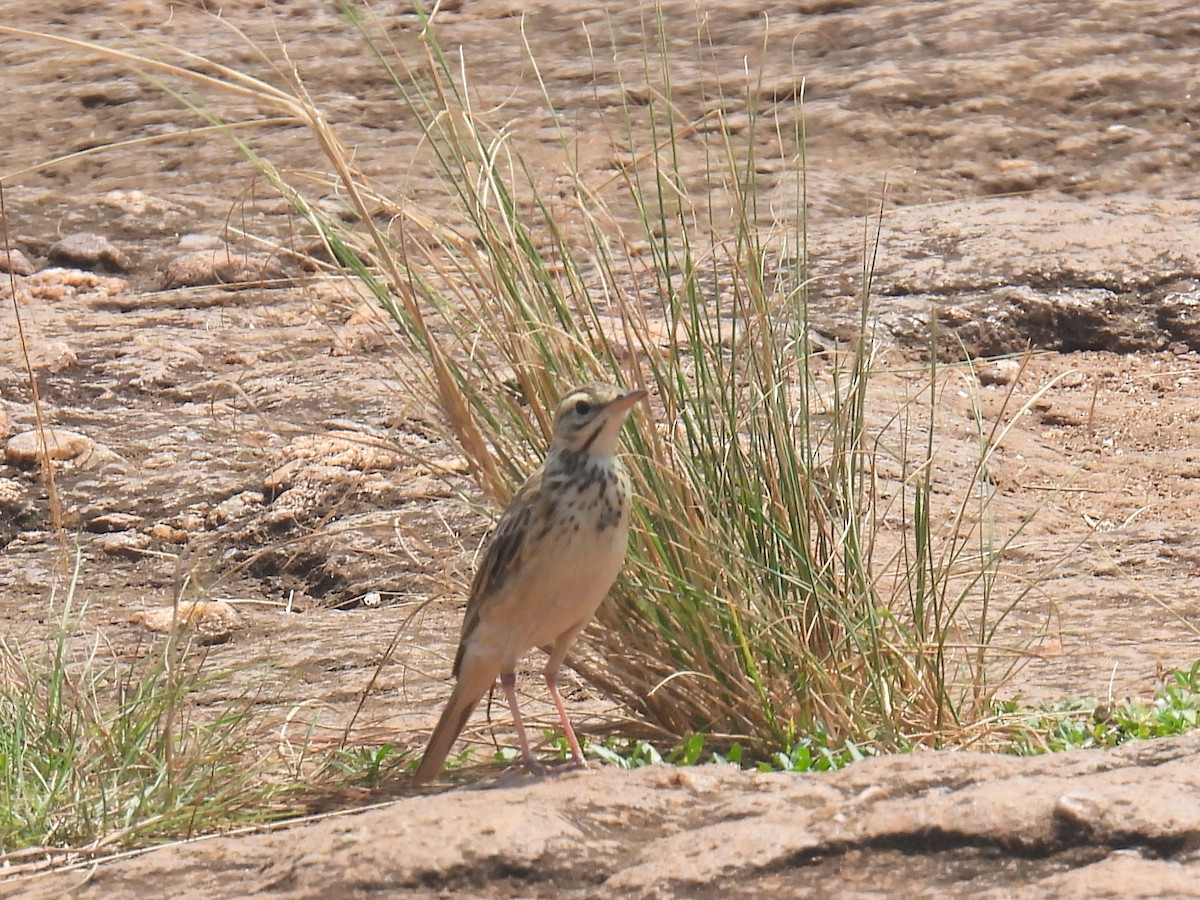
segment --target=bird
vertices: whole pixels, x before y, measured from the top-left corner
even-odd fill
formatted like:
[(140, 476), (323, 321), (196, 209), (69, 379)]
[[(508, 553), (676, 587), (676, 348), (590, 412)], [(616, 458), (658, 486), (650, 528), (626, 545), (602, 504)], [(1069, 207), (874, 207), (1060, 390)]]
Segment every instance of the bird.
[(515, 669), (522, 657), (535, 646), (548, 649), (543, 675), (576, 766), (587, 766), (557, 686), (558, 672), (569, 650), (608, 593), (623, 564), (626, 555), (631, 505), (629, 473), (616, 454), (620, 430), (633, 407), (648, 396), (645, 390), (629, 390), (602, 383), (590, 383), (568, 391), (556, 408), (551, 439), (543, 464), (521, 485), (488, 540), (472, 581), (452, 673), (457, 680), (412, 780), (421, 785), (436, 779), (450, 750), (484, 693), (499, 680), (510, 708), (524, 766), (531, 773), (543, 772), (530, 749), (515, 691)]

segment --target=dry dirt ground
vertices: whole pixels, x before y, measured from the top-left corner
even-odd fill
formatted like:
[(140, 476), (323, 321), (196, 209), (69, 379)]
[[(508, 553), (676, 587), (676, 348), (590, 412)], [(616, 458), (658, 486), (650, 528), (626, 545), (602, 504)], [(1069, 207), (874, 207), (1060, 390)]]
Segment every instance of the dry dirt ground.
[[(949, 491), (968, 477), (972, 397), (993, 417), (1010, 388), (1020, 400), (1051, 384), (1008, 433), (992, 466), (1001, 528), (1041, 509), (1010, 564), (1045, 581), (1012, 627), (1051, 635), (1009, 691), (1028, 700), (1151, 693), (1160, 671), (1195, 661), (1200, 480), (1200, 12), (1192, 2), (853, 2), (805, 1), (765, 17), (756, 3), (664, 3), (678, 102), (690, 117), (707, 112), (695, 62), (698, 11), (709, 65), (733, 85), (761, 67), (766, 96), (784, 98), (804, 76), (817, 332), (833, 340), (854, 323), (864, 224), (888, 182), (874, 294), (885, 350), (880, 386), (901, 396), (936, 318), (945, 357), (1038, 350), (1013, 389), (1011, 363), (951, 373), (940, 461)], [(147, 638), (130, 616), (183, 595), (236, 601), (242, 624), (211, 653), (231, 664), (270, 659), (280, 704), (306, 710), (303, 720), (339, 734), (398, 628), (403, 645), (378, 679), (356, 736), (417, 747), (440, 699), (471, 556), (488, 524), (451, 449), (435, 439), (436, 410), (397, 389), (392, 369), (403, 349), (339, 281), (302, 277), (275, 251), (267, 262), (292, 278), (280, 286), (194, 287), (226, 252), (283, 248), (305, 232), (220, 135), (198, 135), (84, 156), (32, 174), (23, 170), (54, 155), (172, 131), (185, 115), (118, 63), (0, 35), (0, 151), (8, 240), (30, 260), (17, 299), (48, 420), (87, 439), (57, 475), (86, 609), (78, 633), (127, 653)], [(264, 835), (215, 839), (74, 873), (0, 885), (7, 895), (147, 896), (169, 889), (180, 896), (351, 896), (382, 891), (500, 896), (616, 893), (655, 896), (793, 895), (1176, 896), (1195, 894), (1200, 825), (1194, 737), (1116, 750), (1027, 760), (949, 752), (871, 761), (827, 777), (785, 777), (712, 770), (590, 771), (537, 782), (513, 777)], [(497, 102), (530, 155), (558, 140), (521, 47), (522, 26), (554, 104), (572, 128), (579, 159), (605, 179), (616, 164), (597, 110), (620, 96), (612, 54), (589, 57), (589, 40), (637, 57), (646, 23), (636, 5), (457, 0), (438, 14), (442, 43), (462, 52), (483, 101)], [(417, 201), (435, 194), (413, 127), (360, 41), (326, 2), (226, 3), (223, 13), (267, 46), (275, 33), (370, 175)], [(10, 640), (40, 638), (65, 574), (41, 483), (17, 453), (0, 470), (0, 613)], [(227, 28), (191, 7), (152, 2), (80, 4), (49, 0), (35, 7), (0, 1), (0, 22), (140, 49), (159, 39), (258, 72), (264, 63)], [(31, 430), (35, 421), (7, 284), (0, 319), (0, 438)], [(261, 140), (275, 162), (296, 171), (321, 166), (306, 133), (279, 125)], [(376, 7), (401, 47), (415, 45), (417, 20), (403, 3)], [(763, 171), (765, 200), (783, 206), (794, 193), (786, 172)], [(570, 695), (583, 716), (605, 710), (580, 682)], [(108, 245), (54, 246), (83, 232), (101, 235)]]

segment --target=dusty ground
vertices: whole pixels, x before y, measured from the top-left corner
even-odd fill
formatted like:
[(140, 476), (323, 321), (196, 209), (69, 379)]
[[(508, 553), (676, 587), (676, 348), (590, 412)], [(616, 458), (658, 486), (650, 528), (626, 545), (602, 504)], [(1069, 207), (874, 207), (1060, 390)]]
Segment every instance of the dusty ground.
[[(1200, 483), (1200, 91), (1200, 14), (1191, 3), (1045, 2), (1034, 16), (1005, 2), (810, 2), (770, 18), (769, 40), (753, 3), (704, 3), (714, 64), (735, 84), (744, 58), (763, 68), (767, 94), (783, 98), (804, 75), (818, 331), (836, 338), (853, 320), (865, 214), (890, 184), (876, 280), (877, 314), (891, 345), (880, 385), (901, 395), (933, 314), (947, 355), (1040, 349), (1016, 387), (1019, 398), (1060, 377), (1009, 433), (993, 468), (1005, 528), (1045, 504), (1012, 561), (1018, 571), (1052, 572), (1014, 627), (1053, 627), (1042, 657), (1024, 669), (1010, 691), (1031, 700), (1150, 693), (1159, 670), (1195, 661)], [(363, 318), (348, 287), (283, 268), (291, 283), (238, 290), (166, 285), (181, 253), (222, 246), (275, 250), (305, 233), (219, 136), (200, 136), (83, 157), (31, 175), (20, 171), (52, 155), (172, 130), (182, 114), (119, 65), (0, 36), (1, 148), (9, 240), (39, 273), (19, 279), (20, 310), (50, 421), (95, 443), (57, 476), (88, 607), (80, 639), (100, 634), (121, 653), (145, 639), (129, 615), (184, 595), (235, 600), (245, 624), (217, 652), (224, 661), (272, 660), (280, 698), (332, 729), (341, 728), (398, 627), (405, 639), (363, 713), (361, 739), (417, 745), (441, 696), (462, 587), (487, 520), (431, 425), (435, 412), (397, 389), (391, 370), (402, 349)], [(123, 862), (96, 874), (91, 891), (132, 897), (172, 873), (182, 894), (228, 896), (260, 890), (298, 897), (386, 888), (505, 895), (614, 891), (671, 896), (785, 891), (849, 895), (918, 892), (1184, 895), (1196, 873), (1194, 740), (1118, 752), (1022, 761), (953, 754), (871, 762), (829, 778), (797, 779), (705, 772), (596, 773), (416, 799), (312, 828), (215, 842)], [(612, 60), (589, 62), (584, 28), (632, 54), (642, 18), (574, 3), (463, 2), (441, 15), (443, 43), (462, 48), (485, 98), (505, 100), (513, 129), (532, 149), (552, 142), (535, 77), (521, 61), (519, 9), (551, 93), (599, 176), (614, 165), (596, 108), (618, 92)], [(226, 4), (226, 14), (264, 41), (272, 27), (371, 175), (418, 199), (434, 195), (415, 135), (374, 63), (327, 3)], [(21, 639), (43, 633), (51, 588), (65, 576), (42, 489), (27, 466), (0, 465), (0, 581), (6, 634)], [(192, 10), (151, 2), (83, 6), (51, 0), (34, 10), (0, 3), (0, 21), (135, 47), (154, 37), (258, 71), (262, 63), (229, 31)], [(994, 416), (1012, 372), (1002, 367), (950, 383), (942, 459), (949, 488), (965, 479), (972, 392)], [(34, 425), (10, 299), (0, 317), (0, 433), (7, 437)], [(685, 113), (706, 111), (693, 62), (695, 6), (666, 3), (677, 59), (674, 80)], [(295, 170), (317, 166), (317, 153), (299, 129), (278, 127), (264, 139), (273, 159)], [(82, 232), (98, 232), (116, 248), (82, 264), (54, 242)], [(405, 47), (418, 25), (402, 4), (379, 8)], [(768, 200), (783, 205), (794, 195), (785, 172), (764, 172)], [(582, 711), (602, 710), (581, 684), (571, 698)], [(8, 889), (62, 891), (69, 881), (45, 880)], [(363, 434), (406, 452), (363, 452)], [(1154, 792), (1177, 798), (1172, 808), (1141, 805)], [(428, 599), (438, 600), (415, 625), (408, 616)]]

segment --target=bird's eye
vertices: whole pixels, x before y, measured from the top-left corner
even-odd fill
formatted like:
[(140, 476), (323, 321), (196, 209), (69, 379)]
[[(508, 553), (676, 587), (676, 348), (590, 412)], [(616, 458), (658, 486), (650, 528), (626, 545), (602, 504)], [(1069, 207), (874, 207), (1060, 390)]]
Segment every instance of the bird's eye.
[(592, 411), (592, 406), (587, 400), (578, 400), (574, 407), (575, 413), (580, 416), (586, 416)]

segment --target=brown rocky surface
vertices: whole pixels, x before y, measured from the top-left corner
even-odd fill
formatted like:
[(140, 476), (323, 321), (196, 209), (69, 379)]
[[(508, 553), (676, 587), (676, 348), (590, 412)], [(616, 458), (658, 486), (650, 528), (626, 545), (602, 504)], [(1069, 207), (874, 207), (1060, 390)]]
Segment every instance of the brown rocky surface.
[[(1011, 387), (1021, 401), (1050, 386), (1016, 421), (991, 464), (1001, 529), (1040, 511), (1009, 563), (1045, 581), (1008, 627), (1048, 638), (1004, 692), (1032, 700), (1149, 694), (1162, 671), (1200, 657), (1200, 412), (1200, 91), (1200, 12), (1192, 2), (1055, 0), (1032, 9), (1002, 1), (803, 2), (764, 17), (755, 3), (704, 2), (703, 35), (728, 91), (718, 102), (698, 75), (695, 4), (665, 3), (680, 110), (737, 134), (750, 121), (740, 88), (761, 64), (765, 98), (786, 103), (804, 79), (815, 331), (828, 341), (855, 326), (863, 253), (887, 182), (874, 287), (876, 317), (894, 346), (881, 356), (880, 391), (904, 397), (933, 319), (944, 358), (1040, 349), (1024, 367), (1003, 361), (953, 372), (938, 460), (950, 490), (966, 478), (977, 437), (971, 411), (994, 415)], [(210, 653), (232, 668), (269, 657), (277, 672), (260, 685), (284, 705), (319, 705), (325, 720), (344, 727), (392, 638), (402, 628), (401, 652), (376, 680), (358, 732), (418, 747), (441, 701), (465, 583), (486, 521), (454, 452), (438, 440), (430, 406), (400, 388), (393, 372), (402, 349), (349, 282), (272, 268), (313, 241), (222, 135), (189, 133), (28, 170), (49, 157), (176, 130), (186, 115), (116, 62), (0, 34), (5, 138), (0, 144), (8, 239), (28, 257), (0, 285), (0, 435), (35, 431), (23, 350), (27, 348), (49, 422), (107, 450), (95, 465), (56, 468), (66, 527), (80, 555), (86, 626), (120, 654), (146, 638), (133, 616), (171, 603), (182, 585), (236, 608), (240, 627)], [(823, 896), (1196, 896), (1196, 737), (1024, 760), (963, 752), (866, 761), (830, 776), (757, 775), (717, 769), (593, 771), (535, 781), (513, 776), (266, 834), (216, 838), (79, 871), (0, 886), (11, 896), (190, 895), (352, 896), (383, 890), (472, 895)], [(648, 18), (633, 4), (609, 11), (580, 0), (549, 3), (444, 2), (441, 40), (465, 55), (484, 104), (495, 103), (533, 161), (553, 176), (560, 135), (521, 49), (526, 35), (555, 106), (567, 110), (578, 166), (606, 182), (622, 163), (605, 123), (622, 97), (639, 103), (633, 71)], [(373, 178), (417, 204), (437, 193), (422, 139), (373, 59), (329, 3), (224, 4), (225, 15), (269, 48), (277, 31), (306, 83)], [(0, 611), (8, 640), (40, 635), (63, 568), (35, 460), (0, 466)], [(190, 8), (151, 2), (98, 6), (53, 1), (20, 10), (19, 24), (142, 50), (152, 37), (272, 76), (267, 64), (221, 23)], [(50, 265), (56, 241), (91, 233), (122, 253), (122, 277)], [(307, 173), (319, 157), (302, 129), (277, 124), (261, 139), (273, 163)], [(795, 176), (762, 153), (764, 204), (786, 211), (796, 198)], [(403, 3), (382, 11), (398, 43), (413, 42), (419, 21)], [(575, 718), (603, 720), (601, 702), (578, 680), (567, 693)], [(684, 141), (680, 165), (699, 175), (705, 160)], [(249, 114), (249, 101), (223, 99), (226, 116)], [(616, 39), (623, 62), (589, 50)], [(16, 6), (0, 4), (0, 26), (17, 24)], [(13, 308), (21, 310), (28, 348), (18, 341)]]
[(495, 897), (671, 896), (690, 897), (970, 896), (1015, 897), (1196, 896), (1200, 861), (1200, 734), (1127, 746), (1107, 753), (1081, 752), (1027, 759), (974, 753), (930, 753), (866, 760), (836, 773), (805, 776), (752, 773), (725, 766), (567, 772), (538, 780), (514, 773), (475, 787), (417, 796), (271, 833), (215, 838), (75, 872), (28, 879), (0, 895), (45, 898), (64, 896), (134, 900), (168, 888), (173, 896), (310, 898), (445, 893)]

